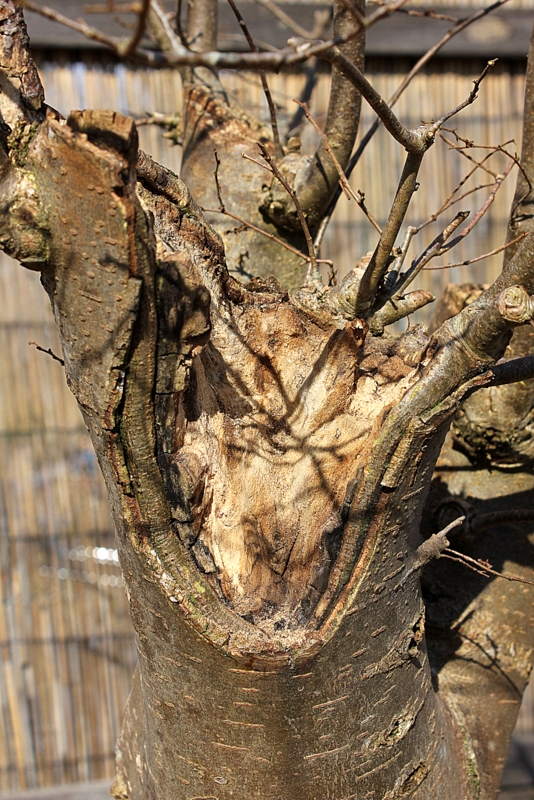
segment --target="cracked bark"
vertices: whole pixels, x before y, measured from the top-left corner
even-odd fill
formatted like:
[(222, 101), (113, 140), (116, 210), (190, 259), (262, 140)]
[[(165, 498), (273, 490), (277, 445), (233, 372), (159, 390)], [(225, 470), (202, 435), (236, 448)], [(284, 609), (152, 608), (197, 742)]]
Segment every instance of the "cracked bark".
[[(432, 633), (428, 649), (420, 569), (424, 560), (420, 527), (422, 512), (427, 532), (463, 498), (456, 461), (452, 463), (448, 493), (437, 484), (426, 502), (434, 467), (450, 422), (465, 398), (494, 379), (489, 367), (503, 354), (525, 294), (534, 291), (529, 238), (495, 286), (437, 329), (431, 341), (420, 329), (378, 336), (350, 313), (365, 263), (321, 298), (306, 290), (290, 295), (275, 278), (256, 278), (245, 286), (229, 274), (222, 239), (201, 212), (191, 188), (138, 152), (135, 125), (123, 115), (102, 111), (73, 112), (66, 121), (45, 107), (27, 48), (19, 10), (10, 0), (1, 5), (2, 67), (12, 89), (0, 95), (3, 128), (0, 190), (5, 212), (0, 219), (0, 245), (28, 267), (41, 270), (59, 328), (67, 379), (81, 407), (107, 484), (140, 659), (119, 742), (114, 797), (135, 800), (243, 797), (270, 800), (371, 798), (437, 800), (493, 797), (502, 766), (491, 750), (497, 715), (504, 709), (509, 730), (532, 662), (532, 587), (458, 579), (455, 567), (426, 566), (425, 582)], [(194, 85), (186, 101), (197, 130), (189, 134), (185, 173), (204, 192), (195, 160), (212, 158), (214, 144), (229, 151), (228, 182), (238, 185), (245, 164), (237, 150), (262, 128)], [(533, 568), (523, 531), (499, 537), (468, 543), (469, 553), (522, 560), (525, 575)], [(492, 502), (507, 504), (511, 484), (490, 483)], [(259, 198), (258, 174), (241, 191)], [(529, 477), (513, 490), (531, 492)], [(524, 615), (520, 627), (510, 624), (517, 611)]]

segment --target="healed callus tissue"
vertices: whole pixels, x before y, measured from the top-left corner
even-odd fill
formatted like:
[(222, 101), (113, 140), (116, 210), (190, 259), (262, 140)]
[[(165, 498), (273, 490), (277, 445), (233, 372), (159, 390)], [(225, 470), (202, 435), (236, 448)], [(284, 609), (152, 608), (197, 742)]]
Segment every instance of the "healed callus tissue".
[[(379, 250), (367, 255), (338, 286), (325, 287), (315, 271), (295, 294), (264, 272), (246, 284), (236, 279), (238, 255), (228, 268), (222, 235), (207, 222), (193, 195), (216, 191), (213, 161), (186, 165), (190, 187), (139, 150), (133, 120), (109, 111), (76, 111), (65, 120), (46, 106), (29, 51), (21, 11), (13, 1), (0, 3), (2, 149), (0, 242), (4, 250), (41, 274), (59, 328), (67, 379), (84, 415), (107, 485), (140, 658), (118, 746), (113, 796), (127, 800), (348, 800), (352, 798), (442, 800), (494, 797), (520, 696), (532, 664), (532, 586), (467, 577), (456, 564), (427, 566), (463, 531), (442, 510), (467, 487), (471, 505), (459, 507), (464, 516), (485, 499), (475, 486), (460, 487), (454, 452), (432, 495), (420, 525), (436, 461), (454, 414), (476, 390), (499, 383), (499, 366), (513, 328), (532, 317), (534, 243), (529, 236), (497, 282), (428, 335), (420, 325), (392, 335), (384, 327), (432, 299), (426, 292), (388, 296), (384, 278), (390, 263)], [(211, 129), (220, 149), (227, 131), (236, 165), (239, 136), (252, 138), (252, 123), (235, 111), (220, 112), (217, 91), (188, 142), (190, 158), (201, 156)], [(435, 125), (401, 134), (409, 152), (393, 216), (381, 240), (382, 251), (405, 215), (403, 194), (414, 190), (418, 158), (432, 144)], [(510, 494), (508, 476), (497, 482), (480, 466), (495, 496)], [(480, 629), (497, 645), (490, 664), (477, 636)], [(430, 624), (427, 639), (421, 573), (424, 566)], [(289, 242), (296, 238), (293, 217), (280, 235)], [(521, 611), (521, 627), (510, 634), (509, 616)], [(507, 556), (502, 539), (491, 545), (501, 563)], [(296, 186), (301, 168), (313, 171), (310, 160), (292, 166)], [(263, 183), (258, 189), (256, 208), (267, 208)], [(507, 540), (515, 553), (525, 536), (521, 532)], [(530, 575), (532, 556), (523, 555), (521, 575)], [(518, 491), (530, 492), (531, 479), (523, 475)], [(252, 196), (259, 179), (247, 167)], [(334, 52), (334, 69), (349, 70)], [(469, 552), (478, 559), (480, 539)], [(510, 655), (511, 636), (520, 659)]]

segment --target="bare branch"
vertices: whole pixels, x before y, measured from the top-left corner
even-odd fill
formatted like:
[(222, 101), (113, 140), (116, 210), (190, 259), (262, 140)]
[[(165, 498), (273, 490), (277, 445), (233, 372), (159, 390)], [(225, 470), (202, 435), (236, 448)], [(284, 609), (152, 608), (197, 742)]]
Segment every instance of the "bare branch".
[[(325, 133), (319, 126), (311, 114), (308, 107), (307, 103), (294, 99), (294, 102), (298, 104), (303, 110), (305, 116), (322, 138), (326, 150), (330, 156), (335, 166), (338, 173), (340, 185), (347, 199), (353, 198), (365, 215), (380, 235), (382, 230), (376, 220), (368, 210), (365, 203), (365, 195), (362, 191), (354, 192), (331, 146)], [(322, 240), (318, 241), (316, 236), (314, 243), (317, 250)]]
[(380, 235), (382, 234), (382, 229), (375, 218), (370, 212), (367, 207), (365, 201), (365, 193), (359, 189), (355, 194), (351, 188), (351, 194), (354, 199), (369, 221)]
[(345, 58), (335, 47), (332, 52), (327, 53), (324, 57), (336, 64), (345, 75), (357, 85), (362, 94), (381, 119), (385, 127), (398, 142), (409, 152), (398, 189), (386, 224), (372, 258), (363, 276), (357, 301), (356, 314), (363, 313), (372, 305), (378, 288), (387, 270), (395, 241), (407, 211), (412, 196), (417, 187), (416, 178), (425, 152), (432, 144), (440, 125), (464, 108), (474, 102), (477, 97), (479, 86), (494, 62), (489, 62), (479, 77), (474, 82), (474, 86), (468, 97), (460, 104), (437, 121), (416, 130), (410, 130), (404, 127), (393, 113), (390, 108), (358, 69)]
[(400, 143), (409, 153), (418, 153), (425, 149), (426, 142), (421, 133), (407, 128), (400, 122), (387, 103), (368, 81), (360, 70), (345, 57), (338, 48), (334, 48), (322, 56), (335, 66), (361, 93), (364, 98), (379, 117), (386, 128), (396, 141)]
[(488, 61), (484, 69), (479, 77), (473, 81), (474, 86), (468, 97), (452, 110), (443, 115), (442, 117), (430, 126), (430, 130), (435, 132), (447, 121), (476, 100), (478, 96), (480, 85), (490, 70), (496, 63), (498, 59), (493, 59)]
[[(82, 18), (77, 21), (72, 20), (54, 9), (47, 6), (42, 6), (29, 0), (20, 0), (20, 5), (29, 10), (51, 20), (59, 23), (82, 34), (88, 39), (92, 41), (96, 41), (107, 46), (119, 55), (124, 55), (124, 48), (128, 46), (130, 39), (129, 37), (116, 37), (110, 36), (86, 23)], [(137, 60), (148, 65), (156, 66), (158, 59), (157, 55), (143, 49), (138, 49), (135, 53), (129, 52), (128, 57), (133, 60)]]
[(154, 37), (158, 45), (164, 53), (171, 53), (175, 55), (179, 55), (187, 51), (183, 44), (176, 34), (171, 25), (168, 16), (158, 0), (151, 0), (149, 18), (151, 29)]
[(295, 98), (294, 101), (303, 111), (307, 119), (317, 132), (323, 141), (325, 148), (333, 162), (337, 170), (341, 187), (345, 195), (349, 200), (352, 195), (356, 200), (354, 193), (349, 185), (343, 170), (332, 148), (324, 131), (319, 126), (311, 114), (308, 106), (306, 102), (302, 102)]
[[(388, 106), (393, 107), (414, 78), (431, 59), (453, 38), (475, 22), (507, 3), (510, 0), (499, 0), (488, 7), (477, 11), (468, 17), (462, 20), (421, 57), (388, 100)], [(379, 116), (363, 137), (357, 149), (351, 158), (345, 170), (347, 177), (349, 177), (367, 146), (382, 123)], [(324, 218), (320, 227), (326, 229), (341, 193), (339, 187), (332, 198)]]
[(424, 266), (424, 270), (436, 270), (447, 269), (472, 264), (494, 255), (520, 242), (527, 234), (526, 232), (516, 238), (493, 250), (478, 256), (458, 262), (439, 265)]
[[(340, 71), (334, 66), (331, 77), (328, 109), (324, 129), (325, 138), (321, 138), (319, 145), (304, 176), (299, 182), (299, 200), (313, 226), (319, 222), (337, 185), (337, 168), (332, 159), (333, 155), (342, 169), (348, 162), (355, 142), (359, 124), (361, 101), (359, 89)], [(342, 0), (334, 0), (334, 12), (333, 27), (334, 37), (343, 36), (357, 25), (360, 29), (359, 34), (340, 46), (340, 52), (350, 65), (363, 67), (365, 44), (365, 0), (358, 0), (347, 8)], [(329, 148), (324, 144), (328, 140)]]
[(29, 341), (27, 345), (33, 346), (39, 351), (44, 353), (50, 356), (54, 360), (58, 362), (63, 366), (65, 366), (65, 361), (54, 353), (51, 348), (46, 349), (41, 346), (35, 341)]
[[(229, 211), (225, 208), (214, 209), (208, 208), (203, 208), (202, 211), (209, 213), (219, 213), (237, 221), (243, 226), (252, 230), (270, 239), (302, 259), (303, 261), (310, 262), (309, 256), (290, 245), (269, 232), (259, 227), (239, 216)], [(330, 259), (324, 259), (316, 258), (316, 264), (323, 263), (331, 266), (332, 262)]]
[(467, 197), (483, 189), (491, 188), (492, 184), (480, 184), (466, 191), (457, 197), (458, 198), (451, 199), (461, 186), (473, 173), (476, 169), (476, 168), (468, 174), (468, 176), (460, 182), (439, 209), (435, 212), (422, 223), (414, 229), (416, 233), (418, 233), (430, 224), (434, 222), (446, 211), (456, 204), (460, 202)]
[(319, 38), (319, 34), (316, 30), (308, 31), (303, 28), (299, 25), (275, 3), (270, 0), (256, 0), (254, 1), (266, 8), (275, 16), (287, 27), (295, 33), (296, 35), (305, 39), (310, 39)]
[(515, 164), (512, 160), (503, 173), (497, 175), (488, 197), (466, 228), (451, 242), (447, 246), (442, 252), (450, 249), (460, 242), (464, 238), (469, 234), (482, 218), (494, 201), (497, 192)]
[[(204, 66), (212, 70), (227, 68), (232, 69), (270, 70), (277, 71), (284, 66), (294, 66), (322, 53), (330, 48), (347, 42), (357, 35), (363, 27), (367, 28), (389, 15), (408, 1), (396, 0), (373, 13), (361, 23), (355, 23), (354, 27), (343, 34), (324, 41), (305, 41), (297, 40), (284, 49), (270, 52), (253, 53), (221, 52), (216, 50), (204, 52), (189, 50), (184, 46), (180, 52), (160, 53), (141, 48), (130, 54), (129, 59), (144, 65), (159, 68), (170, 66)], [(100, 42), (119, 54), (128, 39), (110, 36), (82, 21), (75, 21), (47, 6), (42, 6), (30, 0), (20, 0), (20, 5), (35, 13), (77, 31), (91, 40)], [(195, 9), (200, 10), (200, 3), (194, 2)]]
[(224, 214), (226, 210), (222, 197), (220, 184), (219, 177), (219, 170), (221, 163), (216, 149), (214, 146), (214, 154), (216, 163), (214, 176), (215, 180), (217, 196), (219, 203), (220, 208), (220, 212)]
[[(510, 360), (494, 365), (491, 369), (493, 376), (489, 385), (494, 386), (498, 386), (530, 380), (534, 378), (534, 355), (530, 355), (519, 358)], [(530, 510), (529, 513), (534, 513)]]
[[(259, 69), (259, 74), (261, 81), (264, 94), (268, 105), (272, 130), (275, 153), (276, 158), (281, 159), (284, 154), (280, 139), (275, 106), (268, 84), (265, 71)], [(227, 0), (241, 28), (249, 46), (252, 52), (259, 52), (257, 47), (239, 10), (234, 0)]]
[(83, 9), (84, 13), (92, 14), (109, 13), (113, 12), (116, 13), (138, 13), (139, 9), (139, 6), (137, 2), (123, 3), (116, 3), (108, 0), (108, 2), (100, 4), (84, 4)]
[(393, 247), (399, 231), (405, 217), (410, 201), (417, 187), (417, 175), (425, 152), (408, 153), (391, 211), (376, 248), (362, 278), (358, 294), (355, 311), (356, 316), (367, 312), (374, 301), (377, 290), (388, 268)]
[(156, 189), (159, 193), (165, 196), (181, 209), (191, 204), (191, 196), (189, 191), (185, 185), (179, 178), (156, 162), (147, 154), (139, 149), (137, 158), (136, 171), (138, 179), (146, 182), (152, 189)]
[(381, 335), (386, 327), (410, 315), (435, 300), (434, 294), (423, 290), (416, 290), (398, 298), (390, 298), (369, 318), (368, 322), (370, 330), (376, 335)]
[(410, 16), (447, 21), (457, 24), (460, 22), (459, 18), (450, 15), (438, 13), (429, 8), (419, 11), (412, 9), (406, 9), (402, 8), (396, 13), (401, 13)]
[[(216, 164), (214, 176), (215, 180), (217, 195), (219, 202), (219, 209), (215, 209), (203, 208), (204, 211), (210, 213), (220, 213), (239, 222), (242, 226), (250, 229), (266, 237), (280, 245), (296, 255), (304, 261), (309, 261), (309, 257), (300, 251), (281, 239), (237, 215), (227, 210), (222, 197), (222, 191), (220, 186), (219, 175), (220, 160), (216, 149), (214, 147), (214, 153)], [(319, 260), (316, 261), (331, 264), (330, 260)], [(266, 167), (263, 163), (262, 167)]]
[(502, 573), (493, 569), (487, 560), (475, 559), (467, 555), (447, 547), (442, 551), (441, 556), (460, 563), (481, 575), (488, 577), (494, 576), (512, 582), (518, 582), (534, 586), (534, 582), (523, 578), (517, 575)]
[(194, 2), (188, 2), (187, 34), (188, 38), (188, 43), (192, 50), (199, 52), (207, 52), (216, 50), (217, 46), (218, 18), (218, 5), (217, 0), (194, 0)]
[(413, 281), (419, 273), (431, 259), (440, 255), (447, 250), (445, 243), (452, 234), (465, 220), (470, 212), (468, 211), (460, 211), (446, 228), (437, 236), (420, 256), (412, 262), (412, 264), (406, 273), (400, 276), (390, 295), (395, 300), (401, 298), (405, 290)]
[(476, 300), (459, 314), (445, 322), (436, 334), (439, 339), (443, 334), (453, 338), (461, 337), (470, 352), (485, 361), (487, 366), (492, 362), (502, 357), (508, 344), (513, 328), (532, 320), (534, 304), (530, 295), (534, 287), (534, 278), (531, 267), (533, 242), (530, 235), (525, 237), (522, 245), (506, 269), (492, 285)]
[(260, 143), (257, 144), (272, 173), (281, 184), (293, 201), (305, 238), (308, 248), (310, 265), (313, 271), (317, 271), (317, 259), (312, 237), (304, 214), (295, 190), (287, 181), (276, 165), (272, 157), (264, 146)]
[(85, 13), (108, 13), (112, 12), (123, 13), (132, 13), (136, 14), (138, 18), (136, 27), (129, 41), (124, 46), (123, 56), (127, 57), (134, 52), (141, 40), (145, 31), (147, 19), (149, 14), (150, 4), (150, 0), (142, 0), (141, 6), (138, 2), (115, 4), (113, 2), (105, 4), (84, 5), (83, 9)]
[[(319, 59), (315, 57), (308, 62), (305, 71), (305, 83), (300, 96), (300, 101), (304, 103), (308, 103), (312, 96), (314, 90), (317, 83)], [(331, 15), (330, 11), (326, 12), (316, 11), (315, 16), (314, 36), (310, 38), (324, 38), (326, 32), (326, 28), (331, 19)], [(286, 142), (290, 137), (292, 132), (298, 128), (304, 116), (302, 108), (299, 106), (294, 115), (288, 124)]]
[(390, 273), (388, 275), (387, 280), (393, 279), (393, 274), (399, 272), (402, 267), (413, 237), (418, 231), (414, 226), (408, 226), (406, 230), (405, 235), (394, 261), (393, 261)]
[(452, 234), (467, 217), (469, 212), (459, 212), (450, 224), (436, 237), (419, 258), (415, 259), (407, 272), (399, 277), (393, 287), (385, 296), (397, 301), (402, 297), (404, 292), (430, 260), (445, 253), (465, 238), (482, 218), (493, 202), (497, 191), (514, 164), (513, 160), (503, 174), (498, 175), (490, 193), (488, 197), (471, 222), (455, 239), (447, 243), (447, 241)]
[[(443, 140), (450, 148), (455, 150), (475, 165), (473, 172), (477, 169), (482, 169), (495, 179), (496, 173), (488, 167), (485, 163), (498, 149), (491, 147), (491, 152), (486, 155), (481, 161), (476, 160), (473, 156), (466, 152), (466, 147), (457, 146), (452, 141), (448, 139), (441, 133), (439, 134)], [(455, 131), (451, 131), (458, 139), (462, 139)], [(475, 145), (471, 141), (467, 147), (474, 147)]]
[(141, 40), (144, 34), (146, 26), (151, 0), (142, 0), (142, 4), (137, 16), (137, 22), (135, 30), (130, 39), (124, 46), (123, 55), (126, 57), (135, 51)]
[(463, 524), (465, 520), (465, 516), (460, 516), (449, 524), (443, 529), (437, 533), (432, 535), (419, 546), (415, 552), (411, 572), (415, 569), (419, 569), (433, 559), (438, 557), (449, 544), (448, 537), (449, 533)]

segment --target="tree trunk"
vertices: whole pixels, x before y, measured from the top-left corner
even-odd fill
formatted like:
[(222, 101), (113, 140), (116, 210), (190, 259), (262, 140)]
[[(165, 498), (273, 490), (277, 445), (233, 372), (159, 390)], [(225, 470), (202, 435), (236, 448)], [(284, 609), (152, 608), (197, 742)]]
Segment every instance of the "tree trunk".
[[(310, 285), (290, 297), (277, 280), (257, 278), (243, 286), (228, 274), (222, 240), (206, 221), (183, 182), (138, 152), (134, 122), (114, 112), (73, 112), (66, 121), (45, 107), (27, 47), (20, 10), (9, 0), (2, 3), (2, 66), (11, 90), (2, 94), (3, 133), (2, 196), (10, 207), (0, 227), (1, 246), (28, 267), (40, 269), (59, 329), (67, 378), (83, 412), (107, 484), (140, 661), (120, 738), (114, 797), (135, 800), (219, 800), (229, 797), (266, 800), (439, 799), (492, 798), (498, 786), (502, 760), (492, 758), (492, 735), (505, 709), (508, 734), (532, 663), (532, 585), (479, 582), (438, 566), (426, 567), (425, 586), (433, 624), (428, 653), (420, 572), (449, 542), (434, 523), (451, 510), (451, 496), (466, 494), (456, 475), (447, 488), (435, 486), (425, 517), (425, 541), (420, 526), (436, 460), (454, 414), (468, 395), (496, 380), (492, 365), (505, 351), (513, 325), (527, 318), (534, 242), (529, 237), (496, 285), (438, 328), (431, 340), (418, 326), (401, 335), (372, 335), (367, 321), (351, 313), (366, 259), (338, 286), (319, 293)], [(502, 562), (516, 548), (530, 576), (533, 555), (515, 539), (494, 546)], [(486, 469), (479, 499), (495, 493)], [(519, 484), (530, 501), (531, 477)], [(499, 641), (487, 661), (487, 641)], [(485, 644), (474, 634), (483, 624)], [(252, 136), (249, 125), (236, 138)]]

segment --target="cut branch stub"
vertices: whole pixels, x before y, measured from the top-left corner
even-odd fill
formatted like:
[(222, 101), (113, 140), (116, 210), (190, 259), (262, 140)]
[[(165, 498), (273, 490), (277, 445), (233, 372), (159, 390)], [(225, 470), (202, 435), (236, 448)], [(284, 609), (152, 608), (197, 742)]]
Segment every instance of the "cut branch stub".
[(526, 290), (520, 286), (512, 286), (502, 291), (497, 300), (497, 308), (503, 319), (515, 325), (523, 324), (531, 320), (534, 315), (534, 298), (530, 297)]

